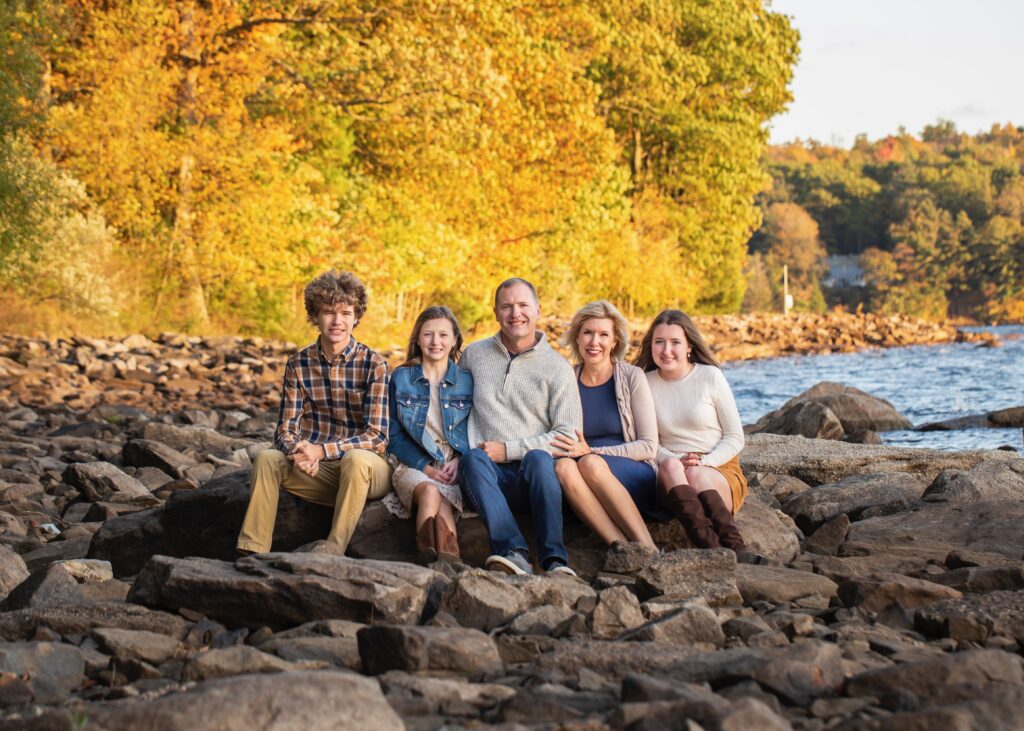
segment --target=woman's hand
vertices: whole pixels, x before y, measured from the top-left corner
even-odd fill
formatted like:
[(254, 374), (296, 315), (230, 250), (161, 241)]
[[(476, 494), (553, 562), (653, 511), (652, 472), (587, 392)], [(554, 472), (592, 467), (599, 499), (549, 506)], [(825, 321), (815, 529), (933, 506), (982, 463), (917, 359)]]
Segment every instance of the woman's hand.
[(447, 478), (443, 481), (447, 484), (454, 484), (458, 479), (459, 458), (455, 457), (440, 468), (439, 472)]
[(567, 457), (574, 458), (584, 456), (593, 452), (581, 432), (576, 430), (576, 439), (563, 435), (556, 436), (549, 444), (557, 450), (553, 453), (555, 457)]
[(680, 459), (684, 467), (686, 468), (703, 466), (701, 462), (701, 454), (691, 452), (686, 454), (682, 457)]
[(432, 465), (428, 465), (422, 469), (423, 473), (433, 480), (440, 483), (446, 484), (450, 484), (450, 480), (444, 472), (442, 468), (437, 468)]

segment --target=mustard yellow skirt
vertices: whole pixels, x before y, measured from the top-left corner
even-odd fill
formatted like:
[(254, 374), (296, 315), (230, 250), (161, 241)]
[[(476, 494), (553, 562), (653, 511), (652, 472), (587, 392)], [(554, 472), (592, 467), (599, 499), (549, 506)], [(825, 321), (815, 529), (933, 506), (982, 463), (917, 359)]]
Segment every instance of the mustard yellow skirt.
[(749, 492), (747, 481), (740, 467), (738, 455), (724, 464), (714, 468), (724, 476), (729, 486), (732, 497), (732, 513), (736, 514), (739, 510)]

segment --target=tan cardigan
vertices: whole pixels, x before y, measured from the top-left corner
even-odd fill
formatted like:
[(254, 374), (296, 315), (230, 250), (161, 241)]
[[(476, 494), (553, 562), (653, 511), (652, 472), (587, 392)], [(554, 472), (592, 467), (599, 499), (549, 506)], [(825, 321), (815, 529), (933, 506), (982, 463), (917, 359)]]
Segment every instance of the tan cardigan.
[[(593, 453), (611, 456), (620, 456), (648, 463), (657, 469), (656, 455), (658, 448), (658, 429), (654, 402), (646, 376), (641, 369), (623, 361), (614, 361), (615, 391), (625, 443), (621, 445), (592, 448)], [(577, 366), (576, 373), (578, 378), (581, 368)]]

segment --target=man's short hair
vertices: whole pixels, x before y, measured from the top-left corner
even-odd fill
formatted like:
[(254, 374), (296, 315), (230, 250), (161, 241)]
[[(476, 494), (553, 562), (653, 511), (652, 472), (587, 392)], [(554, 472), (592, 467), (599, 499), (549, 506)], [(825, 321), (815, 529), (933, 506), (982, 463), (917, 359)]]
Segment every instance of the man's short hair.
[(304, 301), (307, 317), (311, 323), (315, 323), (317, 316), (326, 308), (332, 308), (340, 304), (346, 304), (353, 307), (357, 321), (362, 319), (367, 305), (367, 294), (365, 286), (358, 277), (348, 271), (330, 270), (312, 280), (306, 287), (304, 293)]
[(512, 277), (501, 282), (495, 290), (494, 299), (494, 309), (496, 310), (498, 306), (498, 299), (501, 292), (505, 289), (514, 285), (519, 284), (525, 285), (531, 293), (536, 303), (539, 304), (539, 298), (536, 289), (532, 283), (522, 278), (516, 277)]

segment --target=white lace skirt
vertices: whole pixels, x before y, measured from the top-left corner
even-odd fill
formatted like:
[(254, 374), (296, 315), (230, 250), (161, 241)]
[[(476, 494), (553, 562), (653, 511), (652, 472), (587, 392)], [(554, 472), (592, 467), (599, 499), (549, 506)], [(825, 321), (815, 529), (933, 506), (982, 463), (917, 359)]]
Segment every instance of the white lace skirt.
[(413, 513), (413, 494), (416, 486), (424, 482), (432, 483), (437, 487), (441, 494), (452, 506), (453, 512), (456, 516), (461, 513), (463, 507), (461, 490), (459, 484), (446, 484), (438, 482), (431, 478), (421, 471), (410, 467), (394, 460), (394, 471), (392, 477), (393, 490), (386, 495), (382, 500), (386, 508), (393, 514), (400, 518), (411, 518)]

